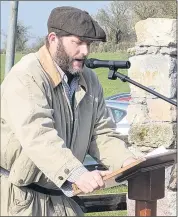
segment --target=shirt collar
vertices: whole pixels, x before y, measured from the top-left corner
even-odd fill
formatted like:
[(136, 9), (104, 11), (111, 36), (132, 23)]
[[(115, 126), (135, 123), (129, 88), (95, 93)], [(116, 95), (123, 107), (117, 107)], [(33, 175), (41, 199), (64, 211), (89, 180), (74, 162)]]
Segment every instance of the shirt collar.
[(64, 80), (67, 84), (68, 82), (68, 78), (66, 74), (64, 72), (58, 65), (55, 61), (53, 61), (57, 69), (60, 74), (62, 80)]

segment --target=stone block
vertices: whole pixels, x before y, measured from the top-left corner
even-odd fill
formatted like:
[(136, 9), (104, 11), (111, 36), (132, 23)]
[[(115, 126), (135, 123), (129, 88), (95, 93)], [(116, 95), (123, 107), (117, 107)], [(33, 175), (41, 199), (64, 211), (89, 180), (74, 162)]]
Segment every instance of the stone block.
[(135, 123), (133, 124), (138, 123), (144, 123), (149, 121), (149, 118), (146, 106), (141, 104), (131, 104), (128, 106), (127, 113), (127, 119), (129, 123), (130, 124)]
[(151, 123), (143, 124), (132, 124), (130, 128), (128, 139), (129, 143), (133, 145), (144, 147), (149, 147), (156, 148), (163, 145), (165, 148), (169, 148), (173, 143), (175, 139), (175, 136), (173, 130), (174, 125), (170, 123), (166, 122), (164, 123), (160, 122), (149, 122)]
[[(155, 55), (151, 54), (146, 54), (148, 55), (142, 55), (130, 57), (129, 60), (131, 62), (131, 66), (129, 70), (128, 71), (128, 76), (133, 80), (151, 89), (153, 89), (157, 92), (169, 98), (172, 97), (173, 92), (175, 92), (175, 90), (173, 91), (172, 83), (176, 80), (176, 72), (175, 75), (174, 80), (172, 79), (170, 75), (175, 72), (177, 67), (176, 66), (175, 58), (171, 58), (170, 56), (166, 55), (165, 56), (160, 54)], [(151, 98), (156, 96), (134, 85), (130, 84), (129, 83), (132, 94), (133, 92), (134, 94), (134, 98), (135, 96), (140, 97), (147, 97)]]
[(153, 121), (170, 121), (168, 122), (176, 121), (176, 111), (175, 106), (174, 106), (167, 102), (161, 99), (147, 99), (147, 101), (148, 115), (152, 122)]
[(168, 187), (168, 189), (173, 191), (177, 191), (177, 165), (175, 164), (171, 169), (169, 182)]
[(177, 56), (177, 49), (173, 47), (163, 47), (160, 49), (160, 53), (163, 54), (165, 54), (173, 56)]
[(159, 52), (161, 48), (159, 47), (154, 46), (151, 46), (148, 48), (148, 52), (146, 53), (151, 54), (155, 54), (159, 53)]
[(142, 20), (136, 23), (135, 28), (136, 33), (137, 37), (137, 45), (148, 46), (166, 46), (175, 45), (177, 44), (176, 39), (176, 19), (158, 18), (149, 18), (145, 20)]

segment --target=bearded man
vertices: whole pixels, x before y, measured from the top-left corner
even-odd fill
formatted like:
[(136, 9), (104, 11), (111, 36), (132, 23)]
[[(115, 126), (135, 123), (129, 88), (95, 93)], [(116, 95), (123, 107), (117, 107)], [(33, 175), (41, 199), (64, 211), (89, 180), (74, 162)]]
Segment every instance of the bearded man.
[[(89, 53), (90, 44), (94, 41), (106, 41), (106, 35), (102, 28), (91, 17), (87, 12), (73, 7), (64, 7), (53, 8), (48, 20), (48, 33), (44, 46), (40, 48), (38, 52), (29, 54), (25, 56), (13, 67), (4, 80), (1, 87), (1, 201), (1, 215), (8, 216), (80, 216), (84, 214), (74, 199), (73, 194), (72, 184), (74, 184), (84, 193), (92, 192), (100, 187), (104, 187), (103, 176), (109, 174), (112, 170), (117, 169), (131, 162), (136, 161), (133, 155), (127, 148), (124, 142), (119, 139), (119, 135), (115, 133), (114, 128), (115, 126), (110, 117), (106, 108), (101, 85), (95, 73), (85, 66), (84, 62)], [(88, 153), (99, 162), (107, 167), (108, 171), (89, 171), (81, 164)]]

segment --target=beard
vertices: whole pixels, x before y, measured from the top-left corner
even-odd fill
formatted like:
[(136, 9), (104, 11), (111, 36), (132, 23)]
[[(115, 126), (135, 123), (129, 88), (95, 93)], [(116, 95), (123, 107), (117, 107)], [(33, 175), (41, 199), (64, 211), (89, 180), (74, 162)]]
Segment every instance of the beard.
[[(57, 46), (56, 53), (55, 53), (53, 58), (57, 65), (65, 72), (69, 73), (73, 75), (79, 74), (83, 72), (84, 62), (84, 61), (86, 58), (87, 57), (74, 59), (67, 54), (65, 50), (65, 48), (63, 44), (61, 39), (59, 39), (59, 42)], [(83, 62), (82, 67), (77, 69), (73, 68), (73, 62), (77, 60), (77, 61), (81, 61)]]

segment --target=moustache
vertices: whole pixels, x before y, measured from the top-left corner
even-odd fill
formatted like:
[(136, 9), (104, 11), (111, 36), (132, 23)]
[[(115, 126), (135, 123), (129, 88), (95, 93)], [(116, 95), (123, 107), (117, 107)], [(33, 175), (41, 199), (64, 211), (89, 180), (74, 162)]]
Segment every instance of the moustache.
[(76, 59), (72, 59), (72, 61), (79, 61), (84, 63), (86, 59), (87, 58), (74, 58)]

